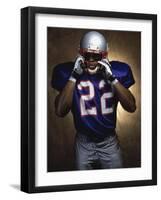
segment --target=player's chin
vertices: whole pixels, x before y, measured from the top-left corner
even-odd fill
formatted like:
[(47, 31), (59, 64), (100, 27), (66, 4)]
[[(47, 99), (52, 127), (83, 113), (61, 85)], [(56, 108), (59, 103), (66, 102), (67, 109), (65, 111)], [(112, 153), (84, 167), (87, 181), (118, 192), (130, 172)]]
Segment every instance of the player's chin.
[(86, 71), (90, 74), (96, 74), (98, 70), (99, 66), (96, 64), (94, 65), (88, 65), (88, 68), (87, 66)]

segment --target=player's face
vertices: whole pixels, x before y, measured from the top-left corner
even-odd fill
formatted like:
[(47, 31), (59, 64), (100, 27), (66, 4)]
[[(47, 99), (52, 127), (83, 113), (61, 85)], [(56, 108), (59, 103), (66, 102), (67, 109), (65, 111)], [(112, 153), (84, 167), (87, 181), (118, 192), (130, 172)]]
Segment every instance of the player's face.
[(101, 54), (91, 53), (87, 52), (89, 53), (85, 53), (84, 56), (85, 60), (85, 64), (87, 68), (88, 72), (93, 73), (95, 73), (97, 71), (98, 65), (98, 60), (99, 62), (102, 58), (102, 55)]

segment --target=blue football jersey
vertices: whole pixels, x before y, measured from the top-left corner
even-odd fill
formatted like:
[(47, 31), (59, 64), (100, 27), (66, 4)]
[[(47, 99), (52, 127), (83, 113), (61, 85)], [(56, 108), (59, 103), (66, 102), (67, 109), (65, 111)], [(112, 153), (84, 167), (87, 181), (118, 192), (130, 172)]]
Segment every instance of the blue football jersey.
[[(114, 94), (112, 86), (108, 82), (104, 80), (102, 74), (92, 74), (84, 73), (81, 77), (76, 83), (74, 92), (73, 97), (72, 109), (71, 110), (73, 115), (75, 127), (78, 132), (82, 132), (98, 138), (103, 138), (107, 136), (111, 131), (115, 129), (116, 125), (116, 111), (118, 102), (117, 98)], [(67, 82), (71, 74), (74, 64), (72, 61), (67, 63), (59, 64), (54, 68), (52, 80), (52, 87), (59, 91), (63, 89)], [(112, 69), (112, 73), (119, 81), (124, 87), (128, 88), (135, 83), (132, 72), (129, 66), (125, 63), (115, 61), (110, 62)]]

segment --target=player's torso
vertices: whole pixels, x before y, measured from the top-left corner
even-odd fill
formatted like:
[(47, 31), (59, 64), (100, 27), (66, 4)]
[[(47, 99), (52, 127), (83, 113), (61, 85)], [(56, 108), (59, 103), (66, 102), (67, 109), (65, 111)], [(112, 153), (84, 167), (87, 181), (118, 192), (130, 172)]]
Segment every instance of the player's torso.
[(75, 125), (77, 130), (82, 132), (83, 131), (90, 133), (88, 134), (93, 134), (97, 137), (104, 137), (108, 135), (108, 131), (115, 128), (116, 122), (116, 118), (115, 120), (117, 102), (115, 99), (113, 89), (110, 84), (107, 83), (100, 74), (90, 75), (86, 73), (80, 79), (76, 84), (73, 98), (73, 102), (72, 113), (73, 111)]
[[(110, 130), (115, 129), (116, 125), (116, 116), (117, 100), (115, 96), (114, 97), (114, 92), (110, 84), (104, 81), (103, 77), (99, 74), (93, 75), (86, 74), (84, 73), (80, 80), (76, 82), (73, 98), (72, 111), (74, 119), (74, 123), (76, 128), (78, 132), (80, 131), (87, 132), (97, 137), (101, 137), (108, 136)], [(55, 67), (54, 73), (54, 77), (52, 80), (52, 86), (59, 91), (62, 91), (70, 77), (74, 66), (74, 62), (70, 62), (66, 63), (63, 63)], [(134, 79), (130, 67), (125, 63), (115, 61), (110, 62), (112, 71), (115, 76), (123, 86), (127, 88), (134, 84)]]

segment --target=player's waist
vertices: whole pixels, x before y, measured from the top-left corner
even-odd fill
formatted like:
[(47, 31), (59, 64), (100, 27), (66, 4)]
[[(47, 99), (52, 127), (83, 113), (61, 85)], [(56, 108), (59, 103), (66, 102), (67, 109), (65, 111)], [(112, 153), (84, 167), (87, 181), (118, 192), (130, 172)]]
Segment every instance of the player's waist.
[(92, 133), (88, 131), (83, 131), (85, 130), (81, 131), (79, 130), (77, 133), (77, 135), (83, 139), (85, 135), (85, 139), (90, 141), (97, 142), (101, 142), (107, 139), (108, 137), (116, 135), (116, 133), (115, 129), (107, 129), (106, 131), (106, 135), (102, 134), (104, 135), (96, 135), (96, 134), (92, 132)]

